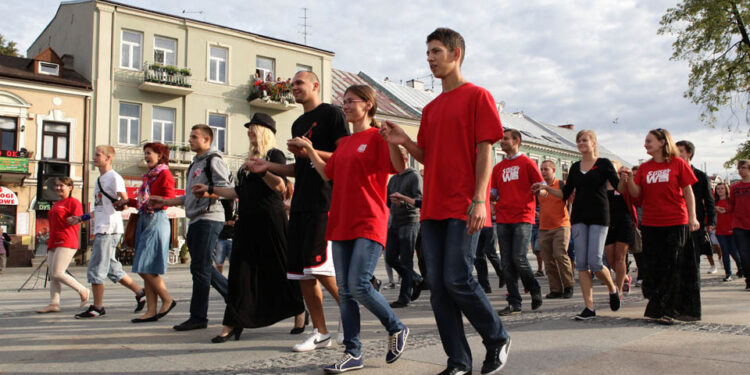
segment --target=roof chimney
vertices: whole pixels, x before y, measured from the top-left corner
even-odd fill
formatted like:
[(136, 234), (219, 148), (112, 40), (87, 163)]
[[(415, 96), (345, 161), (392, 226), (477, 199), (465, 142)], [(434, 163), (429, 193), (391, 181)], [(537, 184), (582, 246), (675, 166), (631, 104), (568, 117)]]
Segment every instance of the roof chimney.
[(558, 127), (565, 128), (565, 129), (574, 130), (574, 124), (565, 124), (563, 125), (558, 125)]
[(413, 79), (406, 81), (406, 85), (409, 87), (420, 90), (424, 91), (424, 83), (418, 80)]
[(74, 61), (74, 56), (69, 54), (64, 54), (61, 58), (64, 67), (65, 67), (69, 69), (73, 69)]

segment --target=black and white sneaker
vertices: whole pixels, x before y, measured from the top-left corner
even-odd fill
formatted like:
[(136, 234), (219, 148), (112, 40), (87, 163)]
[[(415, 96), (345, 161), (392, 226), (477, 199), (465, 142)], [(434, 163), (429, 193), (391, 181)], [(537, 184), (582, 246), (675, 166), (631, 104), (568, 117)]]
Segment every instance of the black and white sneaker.
[(496, 312), (500, 316), (507, 316), (512, 315), (521, 314), (522, 310), (520, 307), (515, 307), (513, 306), (509, 305), (505, 308)]
[(100, 317), (106, 314), (105, 310), (103, 307), (99, 309), (97, 309), (94, 305), (90, 305), (88, 309), (85, 311), (81, 313), (75, 315), (76, 320), (77, 319), (81, 319), (92, 318)]
[(386, 356), (386, 363), (392, 363), (399, 359), (404, 350), (409, 333), (410, 332), (408, 327), (404, 327), (403, 329), (399, 331), (394, 334), (389, 336), (389, 341), (388, 350)]
[(584, 310), (573, 318), (576, 320), (580, 320), (579, 321), (592, 319), (596, 317), (596, 314), (594, 310), (591, 310), (587, 308), (584, 308)]
[(511, 340), (509, 336), (504, 344), (488, 349), (486, 356), (481, 369), (481, 374), (486, 375), (499, 373), (506, 364), (511, 344)]
[(470, 374), (472, 370), (464, 370), (453, 367), (447, 367), (447, 368), (438, 374), (439, 375), (461, 375)]

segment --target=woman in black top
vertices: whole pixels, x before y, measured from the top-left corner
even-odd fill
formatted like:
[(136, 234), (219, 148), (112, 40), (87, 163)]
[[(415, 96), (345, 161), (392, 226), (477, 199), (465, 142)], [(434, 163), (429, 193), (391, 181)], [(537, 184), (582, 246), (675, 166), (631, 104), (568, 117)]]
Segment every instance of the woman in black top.
[[(615, 270), (615, 283), (621, 295), (630, 291), (630, 278), (627, 274), (626, 257), (629, 248), (635, 239), (635, 229), (633, 215), (635, 210), (628, 196), (617, 191), (612, 185), (608, 184), (608, 188), (607, 192), (608, 196), (610, 216), (610, 224), (605, 243), (605, 252), (609, 265)], [(613, 160), (612, 162), (616, 170), (620, 169), (619, 161)]]
[(571, 216), (571, 229), (574, 245), (576, 268), (579, 272), (580, 284), (586, 308), (574, 318), (580, 320), (592, 319), (596, 316), (593, 300), (593, 286), (591, 271), (608, 286), (610, 297), (610, 308), (615, 312), (620, 306), (619, 294), (607, 268), (603, 266), (602, 260), (605, 241), (609, 225), (609, 204), (607, 196), (607, 181), (615, 187), (620, 182), (617, 173), (610, 161), (605, 158), (598, 158), (596, 135), (592, 130), (582, 130), (576, 136), (577, 146), (583, 157), (581, 161), (576, 162), (571, 166), (567, 180), (562, 191), (539, 183), (531, 187), (535, 191), (544, 189), (554, 196), (567, 201), (575, 191)]
[[(222, 343), (231, 338), (238, 340), (244, 328), (257, 328), (271, 325), (283, 319), (303, 313), (304, 307), (298, 282), (286, 279), (287, 261), (286, 255), (287, 241), (287, 219), (283, 202), (283, 195), (286, 189), (286, 180), (270, 172), (260, 173), (249, 173), (245, 164), (237, 173), (237, 187), (213, 187), (213, 192), (222, 197), (239, 200), (238, 217), (235, 227), (228, 282), (229, 288), (222, 332), (211, 340), (215, 343)], [(286, 159), (282, 151), (275, 148), (275, 123), (268, 115), (259, 117), (257, 113), (250, 122), (246, 124), (251, 145), (249, 157), (257, 158), (262, 157), (274, 163), (285, 164)], [(193, 187), (194, 194), (203, 194), (209, 190), (207, 186), (199, 184)]]

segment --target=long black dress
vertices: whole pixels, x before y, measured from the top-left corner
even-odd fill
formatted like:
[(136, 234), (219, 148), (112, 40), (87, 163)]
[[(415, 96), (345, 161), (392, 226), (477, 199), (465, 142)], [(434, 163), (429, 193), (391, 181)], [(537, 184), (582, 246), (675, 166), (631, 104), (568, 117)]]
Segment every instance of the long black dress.
[[(237, 185), (235, 189), (239, 199), (238, 218), (235, 228), (228, 281), (229, 285), (228, 301), (223, 320), (224, 325), (234, 327), (253, 328), (269, 326), (281, 320), (304, 312), (304, 306), (298, 282), (287, 280), (286, 274), (287, 270), (286, 250), (287, 244), (287, 219), (284, 208), (282, 195), (270, 189), (258, 174), (248, 173), (241, 169), (237, 173)], [(285, 164), (284, 154), (279, 149), (271, 149), (265, 157), (271, 162)]]

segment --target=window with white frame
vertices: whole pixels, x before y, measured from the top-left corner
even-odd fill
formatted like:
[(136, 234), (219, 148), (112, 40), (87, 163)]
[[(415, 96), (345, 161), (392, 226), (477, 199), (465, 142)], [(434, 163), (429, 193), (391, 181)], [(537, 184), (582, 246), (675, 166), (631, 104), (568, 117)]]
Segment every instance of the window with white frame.
[(140, 115), (141, 109), (139, 104), (124, 103), (122, 101), (119, 106), (119, 115), (118, 144), (139, 145)]
[(169, 144), (174, 143), (175, 115), (175, 109), (171, 108), (153, 106), (152, 133), (152, 140), (158, 142)]
[(17, 123), (18, 119), (10, 117), (0, 117), (0, 150), (16, 150), (17, 128)]
[(49, 75), (59, 76), (59, 64), (52, 63), (39, 61), (39, 68), (38, 70), (40, 74)]
[(214, 46), (210, 46), (209, 69), (209, 75), (208, 79), (212, 82), (223, 83), (227, 83), (227, 71), (228, 49)]
[(302, 71), (306, 71), (310, 72), (312, 71), (312, 67), (307, 65), (299, 64), (297, 64), (296, 67), (296, 72)]
[(213, 134), (212, 147), (222, 152), (226, 152), (226, 144), (227, 116), (219, 114), (209, 114), (209, 119), (208, 124), (212, 130)]
[(121, 51), (121, 67), (126, 69), (141, 70), (142, 52), (142, 34), (137, 32), (122, 30)]
[(260, 78), (266, 81), (275, 81), (275, 60), (270, 58), (258, 56), (256, 58), (256, 72)]
[(164, 65), (176, 65), (177, 40), (163, 37), (155, 36), (154, 41), (154, 62)]

